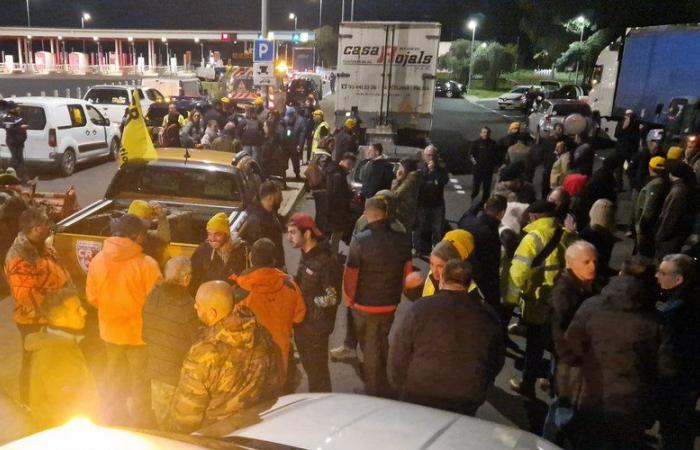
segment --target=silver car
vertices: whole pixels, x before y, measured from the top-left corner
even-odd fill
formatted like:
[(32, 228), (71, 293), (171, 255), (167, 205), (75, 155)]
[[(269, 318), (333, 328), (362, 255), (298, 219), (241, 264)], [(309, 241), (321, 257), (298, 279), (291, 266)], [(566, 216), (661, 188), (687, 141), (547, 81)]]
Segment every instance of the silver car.
[(531, 88), (530, 86), (523, 85), (514, 87), (510, 92), (502, 94), (498, 99), (498, 105), (499, 109), (521, 109), (525, 108), (527, 100), (527, 96)]
[(585, 131), (589, 125), (591, 114), (590, 106), (586, 103), (578, 100), (562, 99), (543, 100), (532, 113), (528, 117), (528, 128), (531, 135), (536, 139), (548, 136), (556, 123), (563, 123), (565, 134), (576, 134)]

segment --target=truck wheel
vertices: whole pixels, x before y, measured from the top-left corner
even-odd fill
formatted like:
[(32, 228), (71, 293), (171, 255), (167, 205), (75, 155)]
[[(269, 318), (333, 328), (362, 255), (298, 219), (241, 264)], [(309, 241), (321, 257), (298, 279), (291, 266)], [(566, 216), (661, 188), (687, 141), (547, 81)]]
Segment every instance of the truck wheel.
[(74, 150), (69, 148), (65, 150), (60, 160), (59, 167), (60, 172), (62, 176), (66, 177), (70, 176), (74, 173), (76, 164), (76, 159)]
[(108, 160), (112, 161), (116, 161), (118, 157), (120, 149), (120, 144), (119, 140), (116, 138), (111, 141), (109, 151)]

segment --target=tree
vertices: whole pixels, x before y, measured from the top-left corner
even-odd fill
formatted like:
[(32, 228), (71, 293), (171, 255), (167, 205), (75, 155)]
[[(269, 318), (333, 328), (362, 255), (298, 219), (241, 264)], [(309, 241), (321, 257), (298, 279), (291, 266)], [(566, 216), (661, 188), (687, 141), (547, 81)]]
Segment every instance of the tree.
[[(474, 53), (473, 68), (474, 74), (484, 75), (484, 86), (488, 89), (496, 89), (500, 74), (505, 71), (512, 70), (516, 57), (516, 48), (513, 44), (504, 46), (496, 42), (478, 42), (474, 42)], [(453, 42), (449, 51), (438, 60), (439, 68), (450, 70), (454, 78), (465, 83), (468, 81), (470, 66), (471, 40), (462, 39)]]
[(578, 41), (572, 42), (567, 50), (560, 55), (555, 64), (558, 69), (563, 70), (572, 65), (578, 60), (580, 61), (582, 70), (584, 75), (583, 80), (587, 79), (591, 74), (598, 56), (605, 46), (609, 44), (616, 38), (618, 33), (610, 29), (606, 28), (597, 31), (590, 36), (582, 43)]
[(322, 27), (314, 30), (315, 34), (315, 39), (316, 49), (320, 64), (326, 66), (333, 66), (337, 64), (338, 46), (338, 37), (337, 30), (329, 25), (326, 25)]
[(471, 40), (460, 39), (453, 42), (448, 53), (440, 57), (438, 61), (438, 67), (452, 72), (454, 78), (458, 81), (466, 83), (469, 75), (469, 61), (471, 44)]

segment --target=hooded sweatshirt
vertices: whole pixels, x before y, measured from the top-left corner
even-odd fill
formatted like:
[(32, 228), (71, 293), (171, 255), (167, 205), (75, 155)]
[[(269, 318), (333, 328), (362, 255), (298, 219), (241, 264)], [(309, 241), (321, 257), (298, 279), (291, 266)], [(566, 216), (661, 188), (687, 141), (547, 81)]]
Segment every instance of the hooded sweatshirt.
[(289, 353), (291, 333), (293, 325), (301, 323), (304, 319), (306, 312), (306, 307), (301, 292), (291, 276), (275, 268), (262, 267), (235, 278), (237, 285), (244, 290), (247, 294), (241, 303), (252, 310), (258, 322), (269, 331), (275, 344), (280, 347), (285, 374), (287, 369), (287, 357)]
[(141, 246), (130, 239), (123, 237), (110, 237), (104, 241), (102, 250), (94, 257), (89, 267), (86, 285), (87, 300), (98, 310), (100, 336), (106, 342), (119, 345), (142, 345), (143, 309), (146, 299), (152, 288), (163, 279), (158, 265), (154, 259), (144, 254)]
[(25, 350), (32, 353), (32, 364), (30, 374), (30, 390), (29, 403), (36, 423), (42, 429), (61, 425), (75, 415), (84, 415), (95, 418), (99, 412), (99, 402), (96, 384), (81, 350), (78, 336), (59, 330), (44, 330), (28, 335), (25, 344)]

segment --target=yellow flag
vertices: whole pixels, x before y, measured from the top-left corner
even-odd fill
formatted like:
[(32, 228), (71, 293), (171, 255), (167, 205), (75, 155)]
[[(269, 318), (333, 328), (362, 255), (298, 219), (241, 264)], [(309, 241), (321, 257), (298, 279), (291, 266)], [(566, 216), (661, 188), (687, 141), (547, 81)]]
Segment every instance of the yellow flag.
[(123, 130), (119, 160), (120, 165), (130, 161), (144, 161), (157, 159), (157, 154), (149, 133), (142, 113), (138, 91), (134, 89), (132, 102), (129, 107), (129, 119)]

